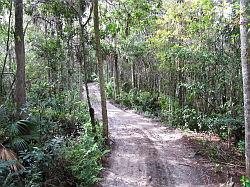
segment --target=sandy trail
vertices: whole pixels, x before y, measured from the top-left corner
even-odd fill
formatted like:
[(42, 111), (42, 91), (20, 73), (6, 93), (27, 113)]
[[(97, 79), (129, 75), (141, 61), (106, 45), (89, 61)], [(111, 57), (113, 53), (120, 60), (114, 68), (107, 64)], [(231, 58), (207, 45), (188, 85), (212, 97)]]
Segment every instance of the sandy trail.
[[(103, 179), (99, 186), (106, 187), (153, 187), (196, 186), (218, 186), (216, 185), (206, 185), (214, 183), (206, 172), (206, 169), (199, 165), (194, 155), (195, 155), (193, 150), (183, 145), (182, 140), (183, 136), (181, 132), (162, 125), (150, 119), (146, 118), (131, 111), (125, 111), (107, 102), (108, 115), (109, 119), (109, 126), (110, 138), (112, 142), (112, 147), (110, 155), (108, 158), (108, 165), (104, 170), (103, 175)], [(101, 117), (100, 97), (99, 94), (98, 86), (94, 84), (90, 84), (89, 87), (92, 100), (95, 110), (97, 118)]]

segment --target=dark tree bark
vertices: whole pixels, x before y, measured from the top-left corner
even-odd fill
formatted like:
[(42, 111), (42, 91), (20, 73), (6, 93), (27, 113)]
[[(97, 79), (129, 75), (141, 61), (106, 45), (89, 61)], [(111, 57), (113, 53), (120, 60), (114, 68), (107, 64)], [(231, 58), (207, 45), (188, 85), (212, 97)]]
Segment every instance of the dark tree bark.
[[(90, 99), (89, 90), (87, 80), (87, 69), (86, 58), (85, 47), (83, 39), (81, 39), (82, 47), (82, 52), (79, 48), (78, 54), (80, 67), (80, 79), (82, 79), (81, 75), (84, 75), (84, 83), (86, 94), (87, 100), (89, 111), (90, 118), (91, 120), (92, 130), (93, 134), (97, 134), (96, 133), (96, 129), (95, 114), (94, 109), (92, 107)], [(80, 89), (80, 93), (82, 91), (83, 93), (83, 90)], [(97, 136), (95, 135), (95, 139), (97, 139)], [(80, 87), (82, 87), (82, 84), (81, 84), (80, 83)], [(82, 80), (81, 82), (82, 83)]]
[(241, 15), (240, 22), (241, 45), (241, 53), (242, 69), (243, 83), (244, 103), (245, 126), (245, 147), (246, 167), (246, 175), (249, 179), (250, 177), (250, 51), (249, 47), (250, 43), (249, 30), (248, 26), (249, 22), (247, 12), (247, 8), (249, 5), (249, 1), (247, 0), (240, 0)]
[(130, 32), (130, 25), (131, 19), (131, 15), (129, 12), (127, 15), (127, 18), (125, 30), (125, 36), (128, 36)]
[[(89, 74), (88, 73), (89, 69), (86, 56), (87, 56), (85, 44), (86, 44), (86, 34), (85, 27), (86, 25), (89, 21), (91, 17), (92, 7), (91, 8), (90, 14), (88, 19), (86, 23), (84, 24), (83, 25), (82, 18), (82, 14), (84, 5), (80, 2), (79, 14), (76, 10), (76, 12), (78, 15), (78, 19), (80, 27), (80, 40), (81, 44), (79, 49), (82, 49), (80, 50), (79, 51), (80, 66), (81, 72), (79, 72), (83, 75), (84, 73), (84, 83), (86, 94), (89, 111), (90, 119), (91, 119), (92, 131), (94, 135), (95, 140), (97, 140), (96, 129), (95, 112), (93, 108), (92, 108), (89, 91), (88, 84), (88, 78)], [(80, 75), (80, 83), (83, 83), (82, 82), (81, 78), (83, 78)], [(82, 85), (80, 84), (80, 88), (82, 88)]]
[(100, 43), (100, 39), (99, 22), (98, 4), (98, 0), (93, 0), (94, 12), (94, 28), (95, 34), (96, 50), (96, 54), (98, 67), (100, 86), (101, 104), (102, 108), (102, 112), (103, 128), (103, 134), (107, 144), (108, 144), (109, 141), (108, 136), (108, 120), (106, 102), (105, 83), (103, 71), (103, 61), (101, 53)]
[(15, 44), (16, 62), (17, 66), (16, 75), (16, 104), (18, 116), (20, 114), (21, 110), (21, 108), (25, 105), (26, 101), (25, 79), (25, 52), (24, 41), (23, 22), (23, 0), (16, 0), (15, 3)]

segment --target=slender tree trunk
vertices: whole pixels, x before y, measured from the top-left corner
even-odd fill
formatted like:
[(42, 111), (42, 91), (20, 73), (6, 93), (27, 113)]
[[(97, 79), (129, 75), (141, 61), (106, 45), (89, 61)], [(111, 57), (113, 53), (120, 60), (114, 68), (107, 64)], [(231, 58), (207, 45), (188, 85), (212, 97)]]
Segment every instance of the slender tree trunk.
[(131, 15), (129, 12), (127, 15), (126, 25), (125, 30), (125, 36), (127, 37), (129, 35), (130, 31), (130, 25), (131, 19)]
[(67, 59), (68, 57), (67, 62), (67, 68), (66, 72), (67, 76), (67, 82), (66, 80), (67, 84), (67, 90), (70, 90), (71, 88), (71, 56), (73, 52), (72, 50), (72, 46), (71, 39), (69, 39), (68, 44), (68, 54)]
[[(78, 52), (80, 68), (80, 74), (83, 75), (84, 73), (84, 83), (86, 94), (87, 100), (89, 111), (90, 118), (91, 120), (92, 130), (93, 134), (96, 134), (96, 130), (95, 117), (94, 109), (92, 107), (90, 99), (89, 90), (87, 80), (87, 75), (88, 77), (87, 70), (86, 57), (84, 41), (85, 40), (81, 39), (82, 46), (82, 50), (79, 50)], [(97, 136), (95, 136), (95, 139), (97, 139)], [(83, 86), (81, 85), (80, 85), (81, 87)], [(81, 82), (82, 84), (82, 81)]]
[(240, 0), (241, 13), (240, 24), (241, 44), (241, 53), (242, 69), (243, 83), (244, 103), (245, 126), (245, 147), (246, 167), (246, 175), (249, 179), (250, 177), (250, 55), (249, 42), (250, 38), (249, 37), (248, 24), (249, 24), (247, 12), (247, 8), (249, 5), (249, 1), (247, 0)]
[(116, 52), (114, 55), (114, 62), (115, 76), (115, 86), (116, 90), (115, 88), (116, 94), (115, 93), (116, 97), (119, 95), (120, 95), (120, 91), (119, 76), (118, 61), (118, 55)]
[(79, 62), (80, 67), (79, 68), (79, 93), (80, 91), (79, 95), (81, 100), (83, 100), (83, 91), (84, 93), (83, 86), (83, 80), (82, 78), (83, 74), (83, 70), (82, 59), (80, 58), (83, 58), (79, 55), (81, 55), (80, 52), (81, 54), (80, 45), (78, 50), (77, 51), (77, 55), (76, 53), (77, 59)]
[[(68, 52), (67, 67), (66, 73), (67, 75), (67, 89), (70, 90), (71, 90), (72, 76), (72, 56), (74, 55), (73, 48), (72, 39), (73, 41), (73, 37), (71, 34), (68, 40)], [(71, 19), (67, 21), (67, 23), (70, 27), (71, 29), (72, 27), (73, 22)]]
[[(49, 58), (49, 67), (51, 70), (50, 69), (51, 77), (51, 83), (52, 83), (54, 88), (53, 89), (54, 93), (58, 92), (57, 91), (57, 77), (58, 79), (57, 72), (58, 71), (57, 64), (58, 66), (57, 62), (53, 61), (55, 62), (52, 62), (52, 59)], [(56, 22), (55, 24), (56, 20), (55, 17), (52, 17), (51, 20), (51, 22), (55, 22), (50, 26), (51, 28), (51, 37), (55, 39), (56, 35), (55, 36), (56, 30)]]
[[(82, 9), (79, 9), (80, 15), (78, 16), (80, 28), (80, 36), (81, 46), (79, 52), (81, 71), (82, 74), (84, 74), (84, 83), (86, 94), (89, 111), (90, 119), (91, 119), (92, 131), (94, 135), (95, 140), (97, 140), (96, 129), (95, 112), (93, 108), (92, 108), (89, 91), (88, 84), (88, 79), (89, 75), (88, 70), (89, 72), (89, 67), (87, 61), (87, 56), (85, 44), (86, 44), (85, 38), (86, 39), (85, 33), (85, 29), (83, 24), (81, 15), (82, 13)], [(80, 2), (80, 7), (83, 7), (82, 2)], [(83, 61), (83, 66), (82, 63), (82, 59)]]
[[(135, 88), (136, 87), (135, 76), (135, 64), (134, 60), (132, 60), (131, 65), (131, 78), (132, 88)], [(125, 35), (127, 39), (130, 33), (130, 28), (131, 18), (131, 14), (129, 13), (128, 12), (127, 17), (125, 31)], [(127, 56), (126, 59), (126, 64), (129, 64), (129, 60)]]
[[(51, 83), (51, 75), (50, 60), (48, 56), (47, 57), (47, 72), (48, 76), (47, 74), (48, 78), (48, 83)], [(45, 28), (44, 33), (45, 31), (45, 39), (46, 37), (45, 42), (47, 46), (48, 44), (47, 40), (48, 36), (48, 25), (46, 21), (44, 27)]]
[(106, 73), (106, 81), (109, 82), (109, 62), (107, 62), (106, 65), (106, 72), (104, 72), (104, 75)]
[(135, 66), (136, 68), (134, 60), (132, 60), (131, 71), (132, 83), (132, 87), (135, 88), (136, 88), (136, 79)]
[[(86, 55), (86, 50), (85, 46), (84, 39), (82, 38), (83, 36), (84, 38), (84, 34), (82, 33), (82, 37), (80, 37), (83, 39), (81, 40), (82, 46), (82, 51), (84, 67), (84, 82), (86, 93), (87, 99), (89, 110), (90, 120), (91, 118), (92, 131), (95, 135), (95, 139), (97, 139), (96, 132), (96, 131), (95, 114), (91, 104), (89, 91), (88, 84), (88, 67)], [(83, 32), (83, 30), (81, 31)]]
[[(0, 82), (1, 80), (0, 85), (1, 86), (0, 89), (1, 89), (0, 92), (1, 95), (0, 96), (1, 96), (2, 96), (4, 88), (2, 87), (4, 87), (3, 84), (3, 79), (5, 68), (7, 61), (8, 54), (10, 54), (10, 50), (9, 52), (10, 46), (10, 41), (11, 25), (12, 9), (13, 4), (12, 1), (13, 0), (10, 0), (9, 16), (8, 23), (8, 30), (7, 39), (6, 48), (6, 52), (5, 56), (2, 70), (1, 75)], [(1, 101), (1, 97), (0, 97), (0, 101)]]
[[(59, 91), (63, 91), (65, 90), (66, 80), (65, 67), (66, 65), (65, 60), (61, 60), (60, 65), (59, 63), (58, 73), (57, 71), (55, 72), (58, 78), (57, 83), (58, 92)], [(60, 17), (56, 17), (56, 25), (57, 41), (59, 45), (59, 49), (62, 50), (63, 50), (64, 41), (62, 40), (63, 36), (63, 25), (62, 21)]]
[(112, 55), (108, 55), (110, 56), (108, 61), (110, 64), (110, 77), (114, 78), (114, 66), (113, 55), (111, 54)]
[(20, 114), (21, 110), (21, 108), (25, 105), (26, 101), (25, 79), (25, 54), (24, 41), (23, 22), (23, 0), (16, 0), (15, 3), (15, 45), (16, 61), (17, 65), (16, 76), (16, 104), (18, 116)]
[[(11, 73), (12, 71), (12, 54), (10, 50), (9, 52), (9, 59), (8, 64), (9, 62), (8, 67), (8, 72)], [(10, 90), (11, 92), (12, 87), (12, 83), (15, 78), (14, 76), (12, 80), (10, 76), (9, 80)]]
[[(184, 86), (180, 85), (179, 86), (178, 98), (179, 100), (179, 105), (182, 109), (184, 107), (184, 103), (185, 99), (184, 93), (185, 89)], [(184, 79), (182, 69), (183, 65), (181, 61), (178, 61), (178, 80), (179, 84), (183, 84), (184, 83)]]
[(105, 83), (103, 71), (103, 61), (100, 48), (100, 37), (99, 24), (98, 5), (98, 0), (93, 0), (94, 10), (94, 26), (95, 36), (96, 48), (96, 52), (98, 67), (99, 74), (100, 88), (101, 101), (102, 111), (103, 129), (103, 133), (105, 140), (107, 144), (109, 143), (108, 134), (108, 120), (106, 102)]

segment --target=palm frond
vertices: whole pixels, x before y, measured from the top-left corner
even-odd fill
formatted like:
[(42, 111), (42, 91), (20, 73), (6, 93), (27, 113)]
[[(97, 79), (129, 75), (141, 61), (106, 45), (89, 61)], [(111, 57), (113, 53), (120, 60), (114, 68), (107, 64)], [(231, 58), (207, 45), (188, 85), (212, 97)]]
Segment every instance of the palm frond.
[(12, 124), (10, 124), (7, 128), (8, 133), (9, 131), (10, 136), (14, 136), (19, 135), (29, 134), (30, 130), (31, 132), (33, 128), (34, 129), (36, 125), (32, 122), (27, 120), (21, 120), (16, 122)]
[(16, 135), (20, 134), (20, 132), (19, 125), (16, 123), (12, 123), (14, 124), (10, 124), (7, 128), (8, 133), (12, 136), (16, 136)]
[(37, 127), (36, 123), (34, 123), (28, 120), (20, 120), (10, 125), (6, 128), (8, 135), (9, 136), (11, 141), (11, 145), (14, 149), (19, 150), (23, 150), (27, 148), (28, 147), (28, 143), (26, 143), (30, 140), (38, 140), (39, 138), (39, 133), (37, 129), (35, 128)]
[(24, 169), (24, 166), (18, 162), (18, 158), (16, 154), (13, 150), (6, 148), (2, 145), (0, 145), (0, 160), (11, 162), (9, 161), (15, 161), (15, 163), (11, 163), (10, 166), (10, 168), (11, 170), (16, 172), (17, 171)]
[(17, 150), (24, 150), (28, 148), (28, 144), (26, 140), (20, 137), (16, 137), (12, 139), (11, 143), (12, 147), (13, 147)]

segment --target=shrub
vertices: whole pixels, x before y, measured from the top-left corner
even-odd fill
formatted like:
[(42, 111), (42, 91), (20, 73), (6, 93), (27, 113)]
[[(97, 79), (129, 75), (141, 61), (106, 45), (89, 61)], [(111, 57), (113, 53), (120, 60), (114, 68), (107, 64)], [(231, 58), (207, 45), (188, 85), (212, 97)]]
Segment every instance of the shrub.
[[(81, 134), (79, 138), (80, 139), (70, 141), (68, 146), (64, 148), (63, 152), (65, 159), (69, 161), (68, 169), (70, 170), (73, 175), (74, 175), (81, 186), (88, 186), (95, 183), (100, 179), (98, 176), (102, 168), (101, 164), (100, 163), (101, 158), (107, 153), (103, 147), (103, 140), (99, 135), (98, 141), (95, 140), (93, 134), (92, 136), (91, 128), (91, 124), (86, 124), (85, 127), (85, 133)], [(97, 130), (100, 132), (100, 129)]]
[(185, 108), (177, 108), (173, 111), (172, 116), (171, 123), (173, 126), (180, 127), (185, 129), (186, 128), (192, 130), (200, 131), (201, 129), (201, 115), (197, 110), (190, 108), (187, 106), (183, 107)]

